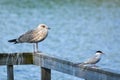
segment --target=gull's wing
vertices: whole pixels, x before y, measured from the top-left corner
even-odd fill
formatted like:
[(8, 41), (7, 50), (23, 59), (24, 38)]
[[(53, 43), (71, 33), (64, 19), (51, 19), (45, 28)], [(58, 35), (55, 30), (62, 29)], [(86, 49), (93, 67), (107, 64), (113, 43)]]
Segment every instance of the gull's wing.
[(31, 30), (22, 35), (18, 38), (18, 42), (21, 43), (25, 42), (30, 43), (34, 43), (39, 42), (45, 39), (48, 33), (47, 30), (41, 29), (36, 29), (38, 28)]
[(35, 34), (35, 30), (31, 30), (23, 34), (18, 38), (18, 42), (29, 42), (33, 37), (34, 32)]

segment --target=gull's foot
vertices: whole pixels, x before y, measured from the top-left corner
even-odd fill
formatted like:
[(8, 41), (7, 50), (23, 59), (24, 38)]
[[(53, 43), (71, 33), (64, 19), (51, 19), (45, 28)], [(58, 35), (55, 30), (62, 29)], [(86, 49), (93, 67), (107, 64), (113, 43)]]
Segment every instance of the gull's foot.
[(37, 51), (37, 53), (41, 53), (41, 51)]
[(32, 53), (41, 53), (41, 51), (35, 51)]

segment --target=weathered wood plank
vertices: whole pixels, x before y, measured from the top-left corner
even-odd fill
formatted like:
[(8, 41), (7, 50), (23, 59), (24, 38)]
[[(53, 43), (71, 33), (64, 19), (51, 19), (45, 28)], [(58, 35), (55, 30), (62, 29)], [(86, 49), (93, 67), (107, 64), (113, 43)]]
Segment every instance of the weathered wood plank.
[(4, 53), (0, 53), (0, 65), (18, 65), (29, 64), (33, 64), (33, 57), (32, 53), (7, 53), (9, 54)]
[(7, 80), (14, 80), (14, 76), (13, 65), (7, 65)]
[(46, 69), (48, 68), (41, 67), (41, 80), (51, 80), (51, 69)]
[[(68, 61), (62, 60), (52, 57), (45, 55), (41, 53), (37, 53), (33, 55), (32, 53), (15, 53), (13, 54), (0, 54), (0, 65), (17, 65), (32, 64), (40, 66), (45, 68), (48, 69), (54, 70), (65, 73), (81, 78), (88, 80), (120, 80), (120, 72), (115, 71), (107, 69), (97, 68), (93, 68), (86, 66), (87, 67), (83, 66), (75, 66), (74, 63)], [(17, 58), (20, 57), (20, 60)], [(8, 68), (10, 68), (9, 66)]]
[(52, 57), (46, 56), (48, 55), (44, 55), (41, 53), (36, 53), (34, 56), (33, 64), (46, 68), (58, 71), (65, 73), (81, 78), (88, 80), (120, 80), (120, 73), (118, 72), (113, 71), (111, 70), (98, 68), (94, 68), (86, 66), (87, 67), (83, 66), (75, 66), (74, 63), (68, 61), (62, 60)]

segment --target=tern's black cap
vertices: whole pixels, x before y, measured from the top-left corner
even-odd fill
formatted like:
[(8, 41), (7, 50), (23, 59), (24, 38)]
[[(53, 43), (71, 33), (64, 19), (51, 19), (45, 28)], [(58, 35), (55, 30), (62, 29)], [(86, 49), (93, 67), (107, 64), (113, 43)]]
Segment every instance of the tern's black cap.
[(98, 50), (97, 52), (96, 50), (96, 53), (100, 53), (104, 54), (102, 51)]

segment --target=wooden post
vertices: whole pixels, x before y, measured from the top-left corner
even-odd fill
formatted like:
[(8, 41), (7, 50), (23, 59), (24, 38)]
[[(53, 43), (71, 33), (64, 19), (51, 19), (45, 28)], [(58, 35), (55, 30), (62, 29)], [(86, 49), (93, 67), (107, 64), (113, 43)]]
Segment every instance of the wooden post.
[(51, 70), (43, 67), (41, 67), (41, 80), (51, 80)]
[(7, 80), (14, 80), (14, 76), (13, 69), (13, 65), (7, 65)]

